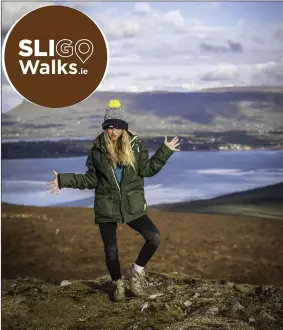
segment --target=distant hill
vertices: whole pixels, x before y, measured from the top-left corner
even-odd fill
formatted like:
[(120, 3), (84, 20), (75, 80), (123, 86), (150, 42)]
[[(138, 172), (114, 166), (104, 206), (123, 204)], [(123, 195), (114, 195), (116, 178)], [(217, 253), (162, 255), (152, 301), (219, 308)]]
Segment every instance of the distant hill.
[(100, 132), (108, 99), (117, 98), (121, 99), (126, 110), (131, 130), (143, 135), (157, 135), (172, 134), (184, 135), (194, 131), (218, 131), (241, 130), (251, 131), (279, 129), (283, 127), (283, 87), (234, 87), (191, 92), (151, 92), (137, 93), (115, 92), (96, 92), (85, 101), (71, 107), (56, 109), (43, 107), (24, 101), (20, 105), (9, 111), (2, 121), (2, 138), (7, 138), (19, 134), (26, 137), (43, 136), (84, 136), (95, 135)]
[(248, 92), (246, 93), (255, 91), (260, 92), (270, 92), (283, 93), (283, 87), (281, 86), (247, 86), (249, 87), (244, 86), (240, 86), (238, 87), (226, 87), (210, 88), (206, 88), (201, 90), (201, 92)]
[(198, 213), (223, 214), (229, 214), (262, 218), (277, 219), (283, 220), (283, 182), (280, 183), (245, 191), (230, 194), (206, 200), (200, 200), (189, 202), (183, 202), (168, 204), (153, 205), (153, 208), (176, 212)]

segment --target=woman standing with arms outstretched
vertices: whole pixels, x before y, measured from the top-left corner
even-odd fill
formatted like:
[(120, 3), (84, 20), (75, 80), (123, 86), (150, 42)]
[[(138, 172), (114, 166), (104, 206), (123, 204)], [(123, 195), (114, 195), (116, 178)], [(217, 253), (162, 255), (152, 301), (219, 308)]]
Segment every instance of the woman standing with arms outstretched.
[(144, 177), (154, 176), (160, 171), (174, 151), (180, 151), (176, 148), (179, 144), (177, 136), (169, 143), (166, 136), (163, 143), (151, 158), (146, 148), (138, 136), (128, 130), (128, 125), (126, 117), (119, 100), (111, 100), (108, 105), (102, 126), (103, 132), (94, 140), (93, 145), (88, 154), (86, 165), (88, 169), (85, 174), (65, 173), (58, 173), (53, 170), (56, 176), (55, 180), (49, 182), (51, 193), (58, 192), (63, 188), (84, 189), (95, 189), (95, 202), (94, 206), (95, 214), (95, 224), (99, 225), (100, 232), (104, 245), (104, 249), (107, 267), (114, 285), (113, 300), (116, 301), (125, 299), (125, 288), (121, 273), (118, 253), (117, 238), (116, 234), (117, 224), (126, 224), (144, 236), (145, 242), (135, 262), (125, 271), (125, 277), (129, 282), (131, 292), (136, 296), (146, 295), (142, 288), (142, 284), (146, 283), (144, 268), (157, 249), (160, 243), (160, 233), (147, 214), (147, 206), (144, 189)]

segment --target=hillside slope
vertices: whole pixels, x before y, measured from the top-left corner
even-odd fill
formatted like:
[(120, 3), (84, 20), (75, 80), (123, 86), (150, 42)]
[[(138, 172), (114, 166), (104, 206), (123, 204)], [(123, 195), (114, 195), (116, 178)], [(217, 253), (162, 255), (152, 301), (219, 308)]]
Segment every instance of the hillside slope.
[(155, 205), (152, 207), (159, 209), (175, 212), (201, 213), (220, 214), (229, 214), (243, 216), (259, 217), (262, 218), (283, 220), (283, 183), (280, 183), (271, 185), (241, 192), (238, 192), (206, 200), (200, 200), (189, 202), (184, 202)]

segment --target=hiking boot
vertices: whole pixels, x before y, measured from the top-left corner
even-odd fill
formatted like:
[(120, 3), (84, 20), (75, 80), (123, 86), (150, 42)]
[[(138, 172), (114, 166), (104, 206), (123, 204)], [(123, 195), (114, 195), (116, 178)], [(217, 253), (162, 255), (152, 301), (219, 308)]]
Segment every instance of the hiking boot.
[(118, 301), (125, 300), (126, 296), (125, 295), (125, 286), (123, 280), (124, 279), (120, 279), (116, 281), (112, 281), (112, 282), (114, 286), (113, 299), (114, 301)]
[(137, 296), (138, 297), (142, 297), (146, 295), (146, 292), (144, 292), (143, 287), (148, 287), (148, 284), (145, 278), (145, 274), (144, 269), (140, 274), (134, 267), (134, 265), (133, 265), (127, 269), (125, 274), (125, 278), (129, 281), (130, 289), (133, 295)]

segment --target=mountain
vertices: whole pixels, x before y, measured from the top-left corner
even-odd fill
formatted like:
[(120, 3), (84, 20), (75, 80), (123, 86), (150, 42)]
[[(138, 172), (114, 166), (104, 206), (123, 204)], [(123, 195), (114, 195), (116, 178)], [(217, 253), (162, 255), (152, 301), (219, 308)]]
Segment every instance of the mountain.
[(268, 130), (279, 130), (283, 128), (283, 88), (245, 87), (235, 87), (191, 92), (151, 92), (137, 93), (115, 92), (96, 92), (86, 100), (74, 106), (58, 109), (42, 107), (23, 101), (20, 105), (9, 111), (3, 120), (2, 138), (7, 138), (19, 135), (28, 137), (59, 136), (82, 136), (95, 135), (101, 131), (101, 127), (108, 99), (117, 98), (121, 99), (126, 110), (131, 130), (141, 135), (158, 135), (171, 134), (186, 135), (190, 132), (197, 131), (218, 131), (241, 130), (251, 131)]

